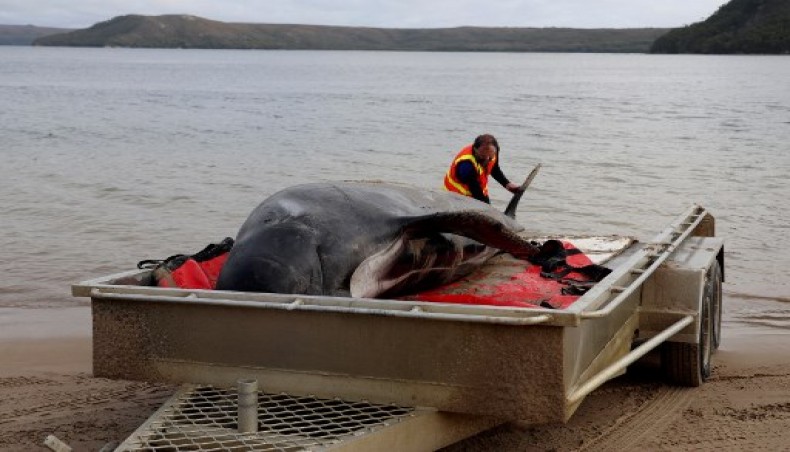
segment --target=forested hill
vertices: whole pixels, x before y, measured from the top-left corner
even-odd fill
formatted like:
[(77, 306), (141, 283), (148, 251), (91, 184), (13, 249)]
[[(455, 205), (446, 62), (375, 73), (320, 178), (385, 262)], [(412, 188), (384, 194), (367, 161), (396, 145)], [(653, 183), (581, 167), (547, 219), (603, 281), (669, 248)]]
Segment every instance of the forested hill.
[(790, 54), (790, 0), (731, 0), (705, 21), (672, 30), (655, 41), (650, 51), (654, 53), (757, 54)]
[(29, 45), (37, 38), (43, 36), (70, 31), (70, 29), (61, 28), (41, 27), (30, 25), (0, 25), (0, 45)]
[(33, 44), (47, 46), (177, 48), (288, 49), (452, 51), (578, 52), (633, 52), (646, 53), (655, 39), (666, 32), (666, 28), (616, 29), (523, 28), (495, 28), (467, 27), (432, 29), (400, 29), (274, 24), (244, 24), (220, 22), (193, 16), (179, 15), (152, 16), (126, 15), (96, 24), (90, 28), (38, 38)]

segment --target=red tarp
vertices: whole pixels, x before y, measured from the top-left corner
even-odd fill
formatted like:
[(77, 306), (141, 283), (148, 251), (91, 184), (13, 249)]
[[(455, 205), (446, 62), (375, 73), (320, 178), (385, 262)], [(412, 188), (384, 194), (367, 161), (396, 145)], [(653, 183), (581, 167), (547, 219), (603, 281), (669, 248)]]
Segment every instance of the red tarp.
[[(584, 274), (571, 271), (558, 280), (549, 277), (541, 276), (542, 269), (540, 265), (530, 263), (526, 261), (518, 261), (518, 264), (510, 265), (499, 271), (496, 278), (490, 278), (476, 273), (454, 283), (408, 296), (401, 299), (435, 302), (484, 305), (518, 307), (537, 307), (541, 306), (562, 309), (567, 307), (577, 300), (581, 295), (564, 294), (570, 286), (568, 280), (583, 282), (592, 282), (592, 278)], [(565, 259), (566, 267), (578, 268), (593, 264), (587, 256), (580, 252), (570, 242), (562, 242), (562, 246), (569, 252)]]

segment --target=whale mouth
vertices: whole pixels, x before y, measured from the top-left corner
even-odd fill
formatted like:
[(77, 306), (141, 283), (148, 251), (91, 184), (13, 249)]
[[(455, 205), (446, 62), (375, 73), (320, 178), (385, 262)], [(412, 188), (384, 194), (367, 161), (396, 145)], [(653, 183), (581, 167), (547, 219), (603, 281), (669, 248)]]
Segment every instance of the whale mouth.
[(358, 298), (375, 298), (397, 284), (396, 280), (385, 276), (392, 267), (394, 263), (402, 254), (406, 247), (407, 238), (405, 234), (402, 234), (380, 251), (371, 255), (362, 262), (354, 271), (350, 279), (350, 296)]
[(408, 233), (404, 232), (378, 252), (373, 254), (363, 261), (354, 271), (350, 280), (350, 293), (352, 297), (369, 298), (394, 297), (449, 283), (469, 274), (500, 251), (459, 235), (443, 233), (433, 234), (427, 237), (414, 237)]

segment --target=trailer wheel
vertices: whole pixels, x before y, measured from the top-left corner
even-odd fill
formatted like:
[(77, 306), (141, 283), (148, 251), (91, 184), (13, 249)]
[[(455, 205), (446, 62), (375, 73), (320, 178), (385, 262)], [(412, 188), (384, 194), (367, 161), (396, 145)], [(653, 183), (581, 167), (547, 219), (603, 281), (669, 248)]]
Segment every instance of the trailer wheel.
[(696, 343), (667, 342), (662, 345), (662, 367), (666, 376), (670, 382), (681, 386), (698, 387), (709, 378), (711, 370), (711, 355), (715, 345), (716, 335), (720, 333), (721, 309), (721, 279), (719, 266), (716, 261), (706, 275), (706, 281), (701, 305), (699, 334)]
[(712, 350), (714, 351), (719, 348), (721, 341), (721, 329), (723, 308), (722, 291), (722, 272), (718, 261), (715, 261), (709, 270), (706, 276), (706, 284), (704, 297), (710, 295), (712, 299), (711, 307), (712, 311)]

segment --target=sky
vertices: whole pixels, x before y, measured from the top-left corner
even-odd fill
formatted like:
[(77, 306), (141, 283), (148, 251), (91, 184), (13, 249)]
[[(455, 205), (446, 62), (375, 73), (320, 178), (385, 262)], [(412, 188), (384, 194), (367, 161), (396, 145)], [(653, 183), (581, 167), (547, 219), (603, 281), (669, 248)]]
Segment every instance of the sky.
[(155, 15), (172, 14), (186, 14), (226, 22), (307, 24), (399, 28), (434, 28), (464, 26), (507, 27), (632, 28), (652, 27), (669, 28), (679, 27), (706, 19), (729, 0), (0, 0), (0, 24), (13, 25), (28, 25), (73, 28), (84, 28), (113, 17), (129, 14)]

